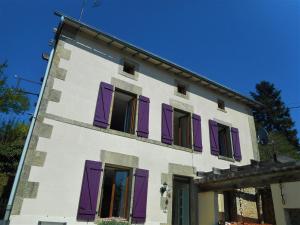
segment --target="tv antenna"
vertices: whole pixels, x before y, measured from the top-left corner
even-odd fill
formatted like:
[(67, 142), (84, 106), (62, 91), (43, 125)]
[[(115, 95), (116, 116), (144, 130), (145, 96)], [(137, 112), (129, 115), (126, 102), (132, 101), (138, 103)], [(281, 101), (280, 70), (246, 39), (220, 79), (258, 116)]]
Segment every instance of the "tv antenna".
[[(82, 0), (81, 12), (80, 13), (79, 21), (81, 21), (81, 20), (83, 16), (85, 7), (86, 7), (87, 3), (88, 0)], [(94, 8), (100, 6), (100, 0), (93, 0), (93, 4), (92, 7)]]

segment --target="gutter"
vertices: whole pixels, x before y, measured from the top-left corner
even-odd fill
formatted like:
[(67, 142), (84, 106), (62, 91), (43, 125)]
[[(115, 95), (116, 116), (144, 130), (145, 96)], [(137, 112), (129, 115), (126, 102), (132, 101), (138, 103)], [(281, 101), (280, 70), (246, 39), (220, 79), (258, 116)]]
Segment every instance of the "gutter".
[(45, 89), (47, 81), (49, 76), (49, 72), (52, 64), (53, 58), (56, 48), (58, 34), (60, 31), (64, 20), (64, 16), (61, 16), (61, 19), (58, 30), (55, 37), (55, 42), (54, 46), (51, 51), (49, 59), (45, 73), (41, 89), (39, 95), (35, 110), (32, 119), (28, 133), (25, 142), (20, 159), (16, 173), (13, 185), (11, 191), (4, 218), (4, 223), (5, 221), (9, 221), (13, 205), (13, 204), (20, 179), (21, 173), (22, 173), (25, 161), (33, 131), (39, 110), (41, 102)]

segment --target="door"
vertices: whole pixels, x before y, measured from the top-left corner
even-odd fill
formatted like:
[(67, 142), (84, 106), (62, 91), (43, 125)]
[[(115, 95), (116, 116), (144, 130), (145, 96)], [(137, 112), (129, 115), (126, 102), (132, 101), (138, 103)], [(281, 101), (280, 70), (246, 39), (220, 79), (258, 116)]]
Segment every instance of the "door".
[(173, 187), (173, 200), (172, 221), (172, 225), (190, 225), (190, 179), (188, 178), (176, 177), (174, 178)]

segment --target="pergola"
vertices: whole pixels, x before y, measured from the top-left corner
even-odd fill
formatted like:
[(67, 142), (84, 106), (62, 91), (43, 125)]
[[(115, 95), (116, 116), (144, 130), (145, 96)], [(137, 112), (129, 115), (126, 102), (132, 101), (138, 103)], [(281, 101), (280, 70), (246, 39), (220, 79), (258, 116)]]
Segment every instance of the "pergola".
[(198, 177), (195, 181), (199, 186), (199, 192), (212, 191), (223, 191), (242, 188), (253, 187), (264, 187), (271, 184), (285, 182), (300, 181), (300, 161), (296, 161), (283, 163), (274, 161), (266, 161), (258, 162), (260, 161), (251, 160), (251, 164), (242, 166), (231, 165), (229, 169), (221, 169), (213, 168), (213, 170), (209, 172), (197, 172)]

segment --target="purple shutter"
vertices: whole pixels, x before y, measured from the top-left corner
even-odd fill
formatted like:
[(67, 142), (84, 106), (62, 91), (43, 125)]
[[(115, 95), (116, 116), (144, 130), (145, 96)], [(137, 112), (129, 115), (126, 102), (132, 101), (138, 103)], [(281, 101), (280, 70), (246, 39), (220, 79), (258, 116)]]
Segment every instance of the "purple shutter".
[(241, 154), (240, 143), (239, 136), (239, 132), (237, 128), (233, 128), (232, 126), (231, 130), (232, 140), (234, 156), (235, 160), (240, 161), (242, 159)]
[(216, 121), (210, 120), (209, 121), (209, 126), (210, 140), (211, 154), (214, 155), (219, 155), (219, 151), (218, 134), (218, 126)]
[(163, 103), (162, 106), (162, 134), (161, 132), (162, 138), (162, 142), (168, 144), (172, 144), (173, 138), (173, 125), (172, 121), (173, 113), (173, 108), (169, 105)]
[(149, 130), (149, 105), (150, 101), (149, 98), (143, 96), (139, 96), (139, 107), (138, 118), (138, 122), (137, 135), (140, 137), (148, 138)]
[(101, 82), (100, 84), (96, 108), (94, 119), (94, 126), (100, 127), (103, 128), (107, 128), (108, 126), (110, 110), (112, 97), (113, 90), (113, 86), (107, 83)]
[(194, 151), (202, 152), (202, 146), (201, 123), (201, 117), (198, 115), (194, 114), (192, 115), (193, 133), (193, 139)]
[(82, 184), (78, 212), (77, 216), (77, 220), (84, 221), (94, 221), (96, 213), (97, 205), (98, 192), (99, 188), (101, 172), (102, 164), (101, 162), (92, 161), (86, 160), (85, 165)]
[(132, 222), (135, 223), (144, 223), (146, 220), (147, 197), (148, 183), (149, 172), (148, 170), (140, 169), (136, 169), (135, 174), (134, 196), (133, 200), (132, 217)]

